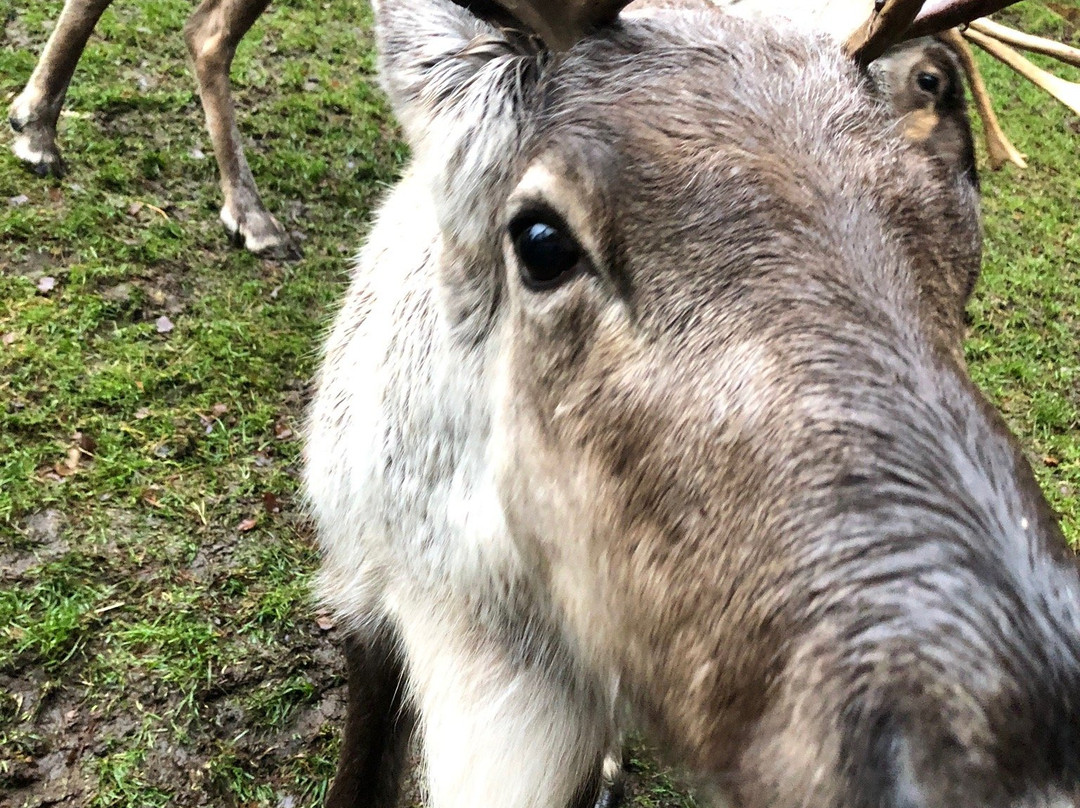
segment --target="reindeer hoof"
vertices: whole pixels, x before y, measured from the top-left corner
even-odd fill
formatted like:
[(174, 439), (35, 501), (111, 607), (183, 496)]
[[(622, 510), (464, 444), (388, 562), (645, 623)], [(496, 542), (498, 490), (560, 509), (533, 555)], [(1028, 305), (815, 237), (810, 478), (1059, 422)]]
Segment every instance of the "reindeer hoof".
[(626, 775), (619, 756), (610, 752), (603, 762), (602, 779), (602, 790), (596, 801), (594, 808), (618, 808), (625, 803), (626, 795)]
[(50, 176), (61, 177), (65, 172), (65, 166), (58, 149), (55, 144), (54, 133), (43, 127), (30, 123), (20, 122), (13, 115), (9, 120), (13, 130), (17, 133), (12, 145), (12, 152), (35, 174), (42, 177)]
[(620, 781), (607, 786), (605, 786), (595, 804), (595, 808), (618, 808), (624, 803), (624, 789)]
[(296, 242), (273, 216), (264, 210), (252, 210), (235, 217), (227, 206), (222, 208), (220, 218), (230, 236), (230, 240), (233, 244), (261, 257), (285, 260), (296, 260), (302, 256), (302, 252)]

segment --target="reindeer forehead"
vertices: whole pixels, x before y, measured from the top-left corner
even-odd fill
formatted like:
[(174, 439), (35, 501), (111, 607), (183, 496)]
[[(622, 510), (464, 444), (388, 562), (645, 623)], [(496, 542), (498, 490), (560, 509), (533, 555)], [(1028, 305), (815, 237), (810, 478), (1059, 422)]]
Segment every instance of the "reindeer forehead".
[(723, 202), (725, 193), (779, 200), (796, 219), (819, 214), (830, 200), (927, 190), (892, 178), (901, 144), (893, 123), (861, 84), (855, 71), (838, 55), (836, 45), (716, 15), (704, 17), (710, 25), (697, 24), (702, 16), (673, 13), (675, 24), (655, 18), (628, 20), (619, 27), (584, 42), (540, 80), (544, 107), (533, 133), (534, 140), (519, 191), (554, 196), (595, 213), (625, 208), (638, 198), (653, 209), (646, 219), (656, 221), (670, 214), (683, 220), (685, 210)]
[[(670, 170), (686, 169), (700, 175), (701, 161), (740, 155), (747, 169), (758, 158), (772, 164), (845, 164), (869, 155), (886, 156), (896, 145), (887, 119), (833, 43), (720, 15), (702, 15), (668, 11), (662, 16), (626, 20), (618, 27), (583, 42), (540, 80), (545, 105), (535, 130), (539, 141), (535, 152), (558, 153), (563, 167), (587, 161), (589, 173), (610, 178), (634, 173), (635, 167), (664, 166)], [(876, 173), (868, 159), (861, 170)]]

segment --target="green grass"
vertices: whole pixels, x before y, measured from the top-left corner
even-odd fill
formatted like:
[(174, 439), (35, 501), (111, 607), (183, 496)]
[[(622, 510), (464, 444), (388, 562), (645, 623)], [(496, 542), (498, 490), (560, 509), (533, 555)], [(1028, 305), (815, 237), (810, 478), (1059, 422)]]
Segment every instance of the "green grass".
[[(359, 2), (308, 3), (270, 8), (241, 47), (232, 73), (249, 159), (269, 207), (303, 236), (304, 260), (289, 264), (260, 260), (228, 248), (219, 224), (216, 171), (180, 35), (188, 0), (142, 0), (107, 11), (80, 64), (61, 124), (61, 144), (71, 172), (64, 181), (41, 181), (0, 155), (0, 650), (0, 803), (19, 805), (47, 797), (92, 806), (316, 804), (334, 768), (341, 693), (340, 662), (306, 594), (317, 556), (296, 502), (299, 422), (323, 327), (343, 287), (348, 256), (361, 244), (372, 205), (403, 165), (405, 151), (374, 79), (369, 10)], [(1080, 539), (1080, 346), (1080, 229), (1076, 225), (1078, 123), (1076, 118), (984, 59), (1007, 130), (1030, 157), (1030, 170), (984, 174), (986, 269), (974, 301), (968, 351), (975, 379), (999, 405), (1027, 449), (1070, 538)], [(17, 0), (6, 15), (8, 45), (0, 49), (0, 99), (8, 102), (29, 74), (59, 4)], [(639, 782), (632, 804), (656, 807), (690, 804), (645, 755), (634, 755)], [(1024, 21), (1041, 31), (1076, 38), (1076, 29), (1051, 12), (1033, 9)], [(63, 776), (46, 784), (35, 760)], [(166, 335), (154, 326), (162, 315), (175, 325)], [(37, 290), (42, 277), (56, 278), (51, 292)]]

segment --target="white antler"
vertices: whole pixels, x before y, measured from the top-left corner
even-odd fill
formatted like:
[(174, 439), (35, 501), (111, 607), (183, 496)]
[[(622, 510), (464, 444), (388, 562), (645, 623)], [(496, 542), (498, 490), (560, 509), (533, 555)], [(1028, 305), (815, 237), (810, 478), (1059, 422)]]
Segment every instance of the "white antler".
[(986, 18), (980, 18), (971, 22), (969, 28), (1011, 46), (1052, 57), (1069, 65), (1080, 67), (1080, 50), (1050, 39), (1032, 35), (1016, 30)]
[(964, 36), (1026, 78), (1078, 114), (1080, 114), (1080, 84), (1062, 79), (1036, 66), (1017, 51), (1004, 43), (973, 28), (964, 31)]

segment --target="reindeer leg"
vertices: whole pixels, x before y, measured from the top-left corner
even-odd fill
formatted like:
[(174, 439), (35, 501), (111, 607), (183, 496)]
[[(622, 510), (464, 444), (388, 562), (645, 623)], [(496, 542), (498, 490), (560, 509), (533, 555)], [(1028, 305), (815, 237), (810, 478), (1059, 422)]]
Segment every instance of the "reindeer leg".
[(404, 672), (394, 643), (384, 635), (373, 638), (348, 637), (345, 648), (348, 680), (348, 709), (337, 772), (326, 801), (326, 808), (392, 808), (396, 804), (408, 743), (414, 724), (413, 713), (404, 700)]
[(284, 229), (264, 206), (244, 155), (229, 83), (229, 72), (237, 44), (268, 5), (270, 0), (204, 0), (191, 16), (185, 28), (185, 39), (193, 60), (208, 129), (219, 168), (224, 201), (220, 218), (233, 239), (253, 253), (296, 257), (299, 253)]
[(16, 135), (12, 147), (14, 154), (38, 174), (61, 176), (64, 171), (63, 161), (55, 142), (57, 122), (71, 78), (85, 46), (100, 16), (112, 0), (67, 0), (54, 29), (26, 86), (9, 107), (9, 122)]

